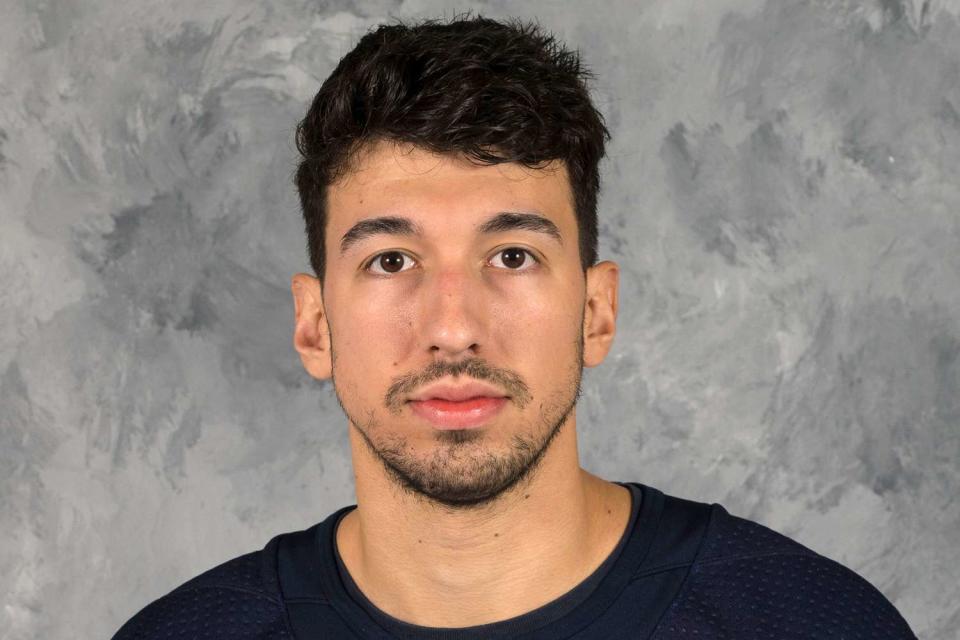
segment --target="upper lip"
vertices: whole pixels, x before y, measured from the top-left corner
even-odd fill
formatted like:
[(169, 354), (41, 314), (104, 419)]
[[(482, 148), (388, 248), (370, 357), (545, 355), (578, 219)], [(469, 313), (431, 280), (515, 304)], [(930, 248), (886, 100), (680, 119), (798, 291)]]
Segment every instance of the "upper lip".
[(410, 398), (410, 401), (422, 401), (432, 399), (441, 399), (449, 401), (462, 401), (477, 397), (490, 397), (495, 398), (506, 397), (504, 393), (489, 385), (478, 382), (471, 382), (464, 385), (456, 386), (446, 383), (437, 384), (429, 386)]

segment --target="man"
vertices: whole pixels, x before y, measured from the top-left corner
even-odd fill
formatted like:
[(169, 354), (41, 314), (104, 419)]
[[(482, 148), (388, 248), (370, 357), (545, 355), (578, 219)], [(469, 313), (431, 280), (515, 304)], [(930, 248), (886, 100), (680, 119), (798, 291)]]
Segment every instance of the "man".
[(291, 282), (295, 305), (294, 344), (307, 371), (317, 379), (331, 379), (349, 424), (357, 500), (307, 530), (278, 535), (260, 550), (214, 567), (146, 607), (120, 630), (115, 638), (753, 638), (912, 638), (908, 625), (884, 597), (855, 573), (758, 524), (732, 516), (721, 507), (678, 499), (634, 482), (608, 482), (579, 468), (575, 427), (582, 368), (601, 365), (614, 339), (618, 302), (618, 268), (613, 262), (596, 262), (598, 167), (609, 134), (588, 95), (578, 57), (533, 26), (478, 20), (387, 26), (365, 36), (325, 82), (297, 131), (302, 160), (297, 176), (314, 276), (298, 273)]

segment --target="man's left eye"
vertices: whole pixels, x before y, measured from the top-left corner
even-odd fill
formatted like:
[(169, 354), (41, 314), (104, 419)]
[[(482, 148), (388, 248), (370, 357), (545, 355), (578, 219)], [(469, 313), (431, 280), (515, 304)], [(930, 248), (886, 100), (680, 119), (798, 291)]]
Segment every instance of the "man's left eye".
[[(535, 264), (539, 262), (532, 252), (518, 247), (511, 247), (502, 250), (497, 253), (492, 260), (496, 260), (499, 257), (503, 258), (502, 263), (507, 269), (516, 271), (521, 270), (527, 270), (519, 268), (528, 263)], [(527, 260), (524, 256), (529, 256), (532, 260)]]

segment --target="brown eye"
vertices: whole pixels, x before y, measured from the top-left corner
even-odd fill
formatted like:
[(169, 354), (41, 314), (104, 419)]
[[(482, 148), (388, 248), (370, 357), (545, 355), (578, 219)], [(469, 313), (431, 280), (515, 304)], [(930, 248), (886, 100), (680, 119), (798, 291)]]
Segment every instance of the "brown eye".
[(406, 255), (397, 251), (390, 251), (379, 254), (372, 259), (368, 265), (367, 270), (377, 266), (382, 270), (375, 269), (371, 272), (379, 274), (391, 274), (403, 271), (403, 266), (408, 262), (413, 263)]
[[(498, 252), (495, 257), (500, 257), (504, 266), (509, 270), (516, 271), (522, 271), (529, 270), (532, 266), (521, 269), (524, 265), (529, 263), (531, 265), (536, 264), (537, 260), (530, 251), (517, 247), (510, 247)], [(529, 261), (526, 256), (529, 256)]]

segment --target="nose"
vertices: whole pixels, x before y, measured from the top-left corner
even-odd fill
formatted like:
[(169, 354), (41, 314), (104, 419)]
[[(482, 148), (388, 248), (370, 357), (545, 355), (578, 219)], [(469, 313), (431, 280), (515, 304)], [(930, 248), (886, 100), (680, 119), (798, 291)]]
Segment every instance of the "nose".
[(431, 352), (439, 359), (458, 359), (475, 355), (483, 342), (485, 326), (483, 315), (485, 297), (479, 273), (475, 275), (464, 269), (449, 268), (438, 272), (424, 282), (422, 312), (423, 339)]

